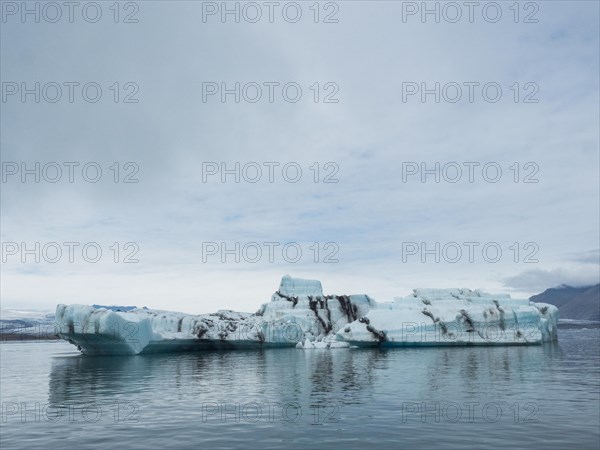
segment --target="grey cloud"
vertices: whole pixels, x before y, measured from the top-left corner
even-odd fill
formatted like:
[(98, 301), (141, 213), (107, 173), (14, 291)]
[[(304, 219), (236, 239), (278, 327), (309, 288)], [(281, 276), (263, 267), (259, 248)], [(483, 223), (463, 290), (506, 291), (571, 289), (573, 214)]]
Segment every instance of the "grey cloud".
[(582, 267), (547, 269), (533, 269), (525, 271), (513, 276), (508, 277), (503, 280), (505, 286), (516, 290), (534, 293), (538, 293), (550, 288), (565, 285), (576, 287), (590, 286), (600, 283), (600, 266), (596, 265), (592, 267), (580, 268)]

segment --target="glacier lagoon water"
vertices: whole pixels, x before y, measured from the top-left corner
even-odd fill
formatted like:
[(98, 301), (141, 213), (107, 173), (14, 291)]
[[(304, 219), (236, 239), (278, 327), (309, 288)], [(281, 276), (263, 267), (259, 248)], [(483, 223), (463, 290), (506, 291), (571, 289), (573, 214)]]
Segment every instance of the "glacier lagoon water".
[(2, 414), (0, 441), (1, 449), (62, 447), (78, 449), (103, 447), (136, 448), (318, 448), (462, 448), (568, 448), (597, 449), (600, 444), (600, 329), (559, 329), (559, 343), (528, 347), (485, 347), (311, 350), (283, 349), (114, 357), (87, 357), (65, 342), (7, 342), (0, 345)]

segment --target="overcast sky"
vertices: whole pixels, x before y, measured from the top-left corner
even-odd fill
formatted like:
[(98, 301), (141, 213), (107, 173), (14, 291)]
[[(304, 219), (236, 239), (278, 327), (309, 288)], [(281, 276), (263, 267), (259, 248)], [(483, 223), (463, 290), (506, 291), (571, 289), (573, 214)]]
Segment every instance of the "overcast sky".
[[(223, 309), (254, 311), (276, 290), (282, 275), (321, 279), (326, 293), (366, 293), (381, 301), (408, 294), (415, 287), (467, 287), (524, 297), (561, 284), (584, 285), (599, 283), (599, 4), (594, 1), (522, 2), (517, 12), (511, 2), (499, 2), (501, 18), (494, 6), (470, 11), (460, 2), (462, 17), (452, 24), (457, 11), (438, 3), (440, 20), (413, 10), (422, 2), (321, 2), (316, 24), (314, 2), (298, 2), (302, 17), (292, 24), (299, 7), (280, 1), (269, 22), (269, 7), (262, 2), (241, 8), (239, 24), (232, 13), (222, 22), (219, 3), (153, 1), (122, 4), (116, 19), (113, 2), (98, 2), (102, 16), (95, 23), (96, 7), (74, 9), (71, 23), (66, 5), (54, 24), (57, 8), (39, 3), (39, 24), (32, 13), (22, 17), (21, 2), (4, 2), (1, 36), (2, 261), (1, 307), (51, 309), (58, 303), (123, 304), (200, 313)], [(98, 263), (87, 262), (81, 253), (84, 245), (93, 259), (96, 246), (103, 251)], [(240, 183), (231, 173), (221, 180), (221, 162), (233, 171), (240, 163)], [(233, 90), (240, 82), (240, 102), (232, 92), (221, 99), (221, 87)], [(221, 254), (221, 243), (234, 252), (238, 242), (240, 254)], [(432, 171), (422, 181), (422, 162)], [(97, 166), (103, 170), (98, 182), (92, 181)], [(69, 259), (67, 242), (73, 243), (73, 263)], [(261, 7), (262, 17), (255, 24), (256, 6)], [(23, 164), (34, 172), (22, 178)], [(68, 163), (73, 169), (73, 183), (69, 182)], [(103, 94), (93, 103), (98, 85)], [(259, 85), (263, 97), (254, 102)]]

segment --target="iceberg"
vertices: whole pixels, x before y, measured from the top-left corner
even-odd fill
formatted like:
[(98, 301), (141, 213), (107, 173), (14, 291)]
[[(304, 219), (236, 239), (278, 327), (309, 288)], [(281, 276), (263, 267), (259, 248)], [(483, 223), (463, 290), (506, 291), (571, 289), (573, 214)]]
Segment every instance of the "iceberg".
[(75, 345), (86, 355), (142, 354), (146, 353), (222, 349), (293, 347), (304, 349), (460, 345), (533, 345), (557, 340), (558, 309), (552, 305), (511, 298), (508, 294), (494, 295), (467, 289), (416, 289), (407, 297), (395, 298), (394, 302), (377, 302), (367, 295), (324, 295), (320, 281), (295, 278), (285, 275), (269, 303), (264, 303), (256, 313), (245, 313), (223, 310), (210, 314), (195, 315), (144, 308), (128, 308), (57, 304), (55, 316), (55, 326), (58, 336)]

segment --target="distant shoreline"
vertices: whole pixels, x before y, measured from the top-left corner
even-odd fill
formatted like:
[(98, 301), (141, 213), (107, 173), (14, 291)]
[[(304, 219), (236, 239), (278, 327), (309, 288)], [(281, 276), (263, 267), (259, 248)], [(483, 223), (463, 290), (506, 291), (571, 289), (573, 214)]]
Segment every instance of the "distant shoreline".
[(57, 335), (50, 334), (44, 335), (31, 334), (19, 333), (0, 333), (0, 342), (9, 341), (13, 342), (21, 340), (22, 341), (49, 341), (58, 340), (61, 338)]
[(558, 326), (559, 329), (571, 329), (592, 328), (600, 328), (600, 322), (591, 320), (571, 319), (559, 319)]

